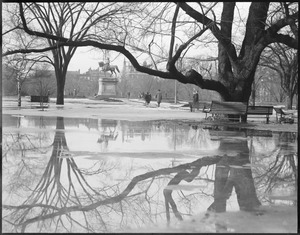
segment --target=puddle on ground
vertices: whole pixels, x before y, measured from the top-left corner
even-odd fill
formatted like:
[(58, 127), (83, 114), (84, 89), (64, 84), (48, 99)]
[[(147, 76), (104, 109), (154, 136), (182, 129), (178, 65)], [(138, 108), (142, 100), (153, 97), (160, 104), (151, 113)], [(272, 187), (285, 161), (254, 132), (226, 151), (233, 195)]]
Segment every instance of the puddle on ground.
[(147, 232), (151, 231), (198, 232), (297, 232), (297, 133), (261, 131), (220, 127), (210, 127), (174, 121), (152, 121), (136, 122), (99, 119), (3, 115), (2, 156), (2, 232), (68, 232), (72, 233), (103, 232)]

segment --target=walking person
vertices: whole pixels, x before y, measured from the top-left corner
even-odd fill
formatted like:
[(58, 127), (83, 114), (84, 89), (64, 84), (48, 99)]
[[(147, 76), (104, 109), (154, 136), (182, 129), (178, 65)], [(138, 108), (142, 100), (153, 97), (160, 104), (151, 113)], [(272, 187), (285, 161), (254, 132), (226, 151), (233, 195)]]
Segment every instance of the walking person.
[(150, 104), (151, 98), (152, 98), (150, 93), (148, 91), (145, 96), (146, 107), (147, 106)]
[(160, 105), (162, 98), (162, 91), (161, 93), (160, 89), (158, 89), (156, 96), (158, 107), (160, 107)]
[(193, 108), (197, 108), (199, 111), (199, 96), (198, 92), (194, 87), (193, 92), (193, 101), (191, 105), (190, 104), (191, 111), (192, 113)]
[(199, 96), (198, 92), (194, 87), (193, 92), (193, 103), (194, 105), (198, 103), (199, 101)]

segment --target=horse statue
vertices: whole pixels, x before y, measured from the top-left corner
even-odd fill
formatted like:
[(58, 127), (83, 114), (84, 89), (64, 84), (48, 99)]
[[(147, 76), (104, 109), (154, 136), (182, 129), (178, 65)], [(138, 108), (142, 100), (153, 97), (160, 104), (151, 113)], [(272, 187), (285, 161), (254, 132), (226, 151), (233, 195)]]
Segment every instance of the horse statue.
[(102, 71), (106, 72), (109, 71), (111, 72), (111, 77), (114, 73), (117, 76), (116, 70), (119, 74), (120, 72), (117, 65), (110, 65), (109, 63), (105, 63), (101, 61), (101, 62), (98, 63), (100, 68), (101, 67), (102, 67)]

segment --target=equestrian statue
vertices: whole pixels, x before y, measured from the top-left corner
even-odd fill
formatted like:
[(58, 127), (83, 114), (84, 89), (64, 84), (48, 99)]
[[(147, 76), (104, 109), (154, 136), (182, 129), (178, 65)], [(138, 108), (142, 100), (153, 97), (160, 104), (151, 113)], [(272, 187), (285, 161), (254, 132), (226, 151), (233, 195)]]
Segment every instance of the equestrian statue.
[(110, 71), (111, 73), (111, 77), (114, 73), (117, 76), (116, 70), (119, 74), (120, 72), (117, 65), (111, 65), (110, 66), (109, 61), (106, 63), (105, 63), (101, 61), (101, 62), (98, 63), (100, 68), (101, 67), (102, 67), (102, 71), (105, 72)]

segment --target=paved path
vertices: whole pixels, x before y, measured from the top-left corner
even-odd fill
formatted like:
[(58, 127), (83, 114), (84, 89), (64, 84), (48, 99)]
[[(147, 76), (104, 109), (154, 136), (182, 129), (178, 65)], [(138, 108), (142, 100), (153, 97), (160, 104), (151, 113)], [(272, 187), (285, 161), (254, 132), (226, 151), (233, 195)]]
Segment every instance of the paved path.
[(65, 99), (65, 105), (55, 105), (55, 99), (51, 99), (49, 107), (43, 110), (40, 108), (34, 108), (34, 104), (30, 103), (28, 98), (22, 98), (22, 108), (18, 109), (16, 99), (8, 98), (10, 99), (3, 99), (3, 114), (22, 115), (54, 116), (75, 117), (86, 117), (108, 119), (133, 120), (146, 120), (169, 119), (185, 119), (198, 121), (205, 118), (205, 114), (201, 112), (190, 112), (188, 107), (184, 108), (181, 108), (182, 104), (161, 103), (161, 107), (157, 107), (157, 102), (152, 101), (148, 107), (145, 106), (143, 100), (133, 99), (118, 99), (123, 101), (121, 102), (108, 102), (99, 100), (79, 99)]
[[(206, 122), (204, 113), (198, 111), (194, 112), (190, 112), (189, 107), (181, 107), (185, 103), (175, 104), (162, 102), (161, 107), (157, 108), (157, 103), (154, 101), (151, 102), (149, 107), (146, 107), (143, 100), (135, 99), (117, 99), (123, 102), (109, 102), (101, 100), (81, 99), (77, 99), (65, 98), (65, 105), (56, 105), (56, 99), (51, 98), (49, 107), (43, 110), (40, 108), (34, 108), (33, 104), (29, 101), (29, 97), (22, 98), (22, 107), (21, 109), (17, 107), (17, 97), (3, 97), (2, 108), (2, 114), (21, 115), (52, 116), (75, 117), (126, 120), (136, 121), (149, 120), (183, 120), (208, 123)], [(291, 124), (280, 124), (276, 123), (276, 116), (274, 111), (273, 114), (270, 118), (270, 124), (265, 124), (265, 118), (256, 118), (252, 117), (248, 118), (248, 123), (244, 124), (234, 123), (230, 124), (226, 123), (216, 123), (220, 125), (231, 125), (238, 126), (242, 128), (247, 128), (265, 130), (298, 132), (298, 122)], [(212, 124), (216, 124), (214, 121)]]

